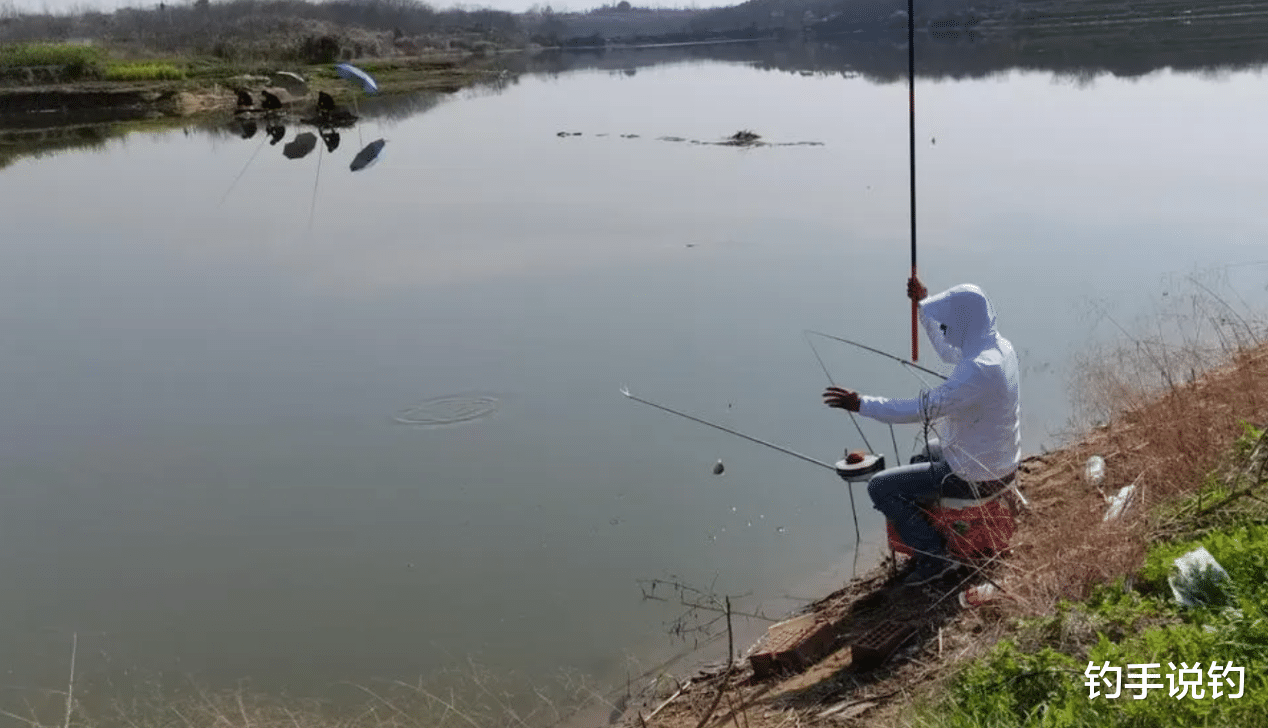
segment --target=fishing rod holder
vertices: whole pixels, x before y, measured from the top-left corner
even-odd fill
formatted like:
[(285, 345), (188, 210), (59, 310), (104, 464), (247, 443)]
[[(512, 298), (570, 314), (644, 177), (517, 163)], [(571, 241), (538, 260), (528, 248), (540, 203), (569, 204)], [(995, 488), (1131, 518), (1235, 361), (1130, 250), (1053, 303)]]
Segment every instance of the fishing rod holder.
[(861, 482), (868, 482), (872, 476), (885, 469), (885, 455), (867, 454), (859, 463), (848, 463), (846, 459), (838, 460), (833, 467), (840, 478), (848, 483)]

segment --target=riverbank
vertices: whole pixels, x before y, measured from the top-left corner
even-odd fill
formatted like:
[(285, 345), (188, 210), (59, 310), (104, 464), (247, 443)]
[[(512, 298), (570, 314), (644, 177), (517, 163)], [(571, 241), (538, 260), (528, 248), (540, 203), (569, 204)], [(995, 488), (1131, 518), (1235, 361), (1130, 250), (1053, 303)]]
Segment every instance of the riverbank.
[[(1248, 585), (1237, 591), (1246, 619), (1181, 613), (1171, 601), (1164, 578), (1170, 558), (1205, 543), (1227, 563), (1237, 562), (1237, 552), (1216, 547), (1248, 538), (1236, 530), (1266, 521), (1256, 493), (1268, 487), (1263, 426), (1268, 419), (1268, 346), (1262, 343), (1265, 331), (1242, 321), (1241, 347), (1227, 350), (1221, 365), (1208, 369), (1150, 342), (1136, 342), (1135, 359), (1124, 365), (1125, 350), (1082, 363), (1080, 387), (1093, 409), (1110, 416), (1059, 450), (1023, 459), (1019, 487), (1030, 504), (1020, 516), (1008, 558), (973, 578), (949, 580), (916, 592), (894, 586), (904, 568), (885, 563), (803, 610), (821, 624), (833, 625), (827, 646), (806, 669), (772, 677), (756, 674), (750, 660), (738, 659), (729, 671), (721, 664), (653, 692), (624, 712), (622, 725), (679, 728), (707, 726), (972, 726), (985, 709), (996, 710), (1011, 725), (1037, 725), (1051, 707), (1081, 718), (1070, 726), (1107, 725), (1107, 714), (1126, 721), (1125, 707), (1087, 701), (1081, 670), (1089, 658), (1118, 655), (1120, 663), (1220, 659), (1209, 644), (1204, 655), (1193, 636), (1258, 629), (1252, 618), (1268, 609), (1256, 587), (1268, 576), (1254, 560), (1228, 568)], [(905, 625), (905, 640), (880, 664), (856, 664), (853, 646), (886, 625)], [(1257, 648), (1244, 655), (1247, 691), (1258, 683), (1265, 657)], [(1084, 465), (1094, 453), (1106, 458), (1108, 476), (1095, 486), (1084, 477)], [(1118, 518), (1106, 519), (1113, 495), (1135, 485), (1132, 503)], [(1150, 705), (1131, 706), (1130, 715), (1171, 710), (1167, 694), (1154, 694)], [(1237, 724), (1239, 704), (1197, 704)], [(992, 582), (1001, 590), (986, 598), (965, 589)], [(1019, 677), (1035, 679), (1039, 687), (1012, 687)], [(1210, 364), (1215, 360), (1190, 347), (1188, 353)], [(1133, 635), (1148, 630), (1151, 648)]]
[[(248, 66), (175, 60), (153, 65), (153, 70), (172, 69), (179, 79), (119, 80), (91, 79), (30, 84), (0, 85), (0, 129), (46, 128), (76, 124), (160, 118), (178, 118), (231, 113), (236, 109), (238, 88), (256, 97), (266, 89), (280, 98), (283, 112), (311, 112), (319, 91), (331, 94), (339, 104), (352, 105), (361, 88), (336, 76), (332, 64), (308, 65), (269, 64)], [(439, 54), (364, 61), (360, 67), (373, 75), (382, 94), (392, 95), (424, 91), (451, 93), (499, 73), (487, 54)], [(279, 83), (279, 73), (298, 75), (305, 83)]]

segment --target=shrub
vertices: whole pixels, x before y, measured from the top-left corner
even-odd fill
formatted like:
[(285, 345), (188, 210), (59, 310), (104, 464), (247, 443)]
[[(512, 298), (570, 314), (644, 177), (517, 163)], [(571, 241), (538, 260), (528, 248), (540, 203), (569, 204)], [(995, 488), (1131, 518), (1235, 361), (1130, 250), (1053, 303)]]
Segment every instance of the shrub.
[(186, 76), (185, 70), (170, 63), (153, 63), (139, 62), (137, 63), (117, 63), (109, 65), (105, 72), (105, 78), (109, 80), (132, 81), (155, 80), (183, 80)]

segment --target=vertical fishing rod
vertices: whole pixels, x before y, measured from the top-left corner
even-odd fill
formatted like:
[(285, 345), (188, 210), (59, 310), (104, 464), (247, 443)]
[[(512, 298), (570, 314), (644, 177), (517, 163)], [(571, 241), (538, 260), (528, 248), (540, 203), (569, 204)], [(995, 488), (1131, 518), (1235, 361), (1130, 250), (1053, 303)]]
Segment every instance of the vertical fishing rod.
[[(908, 0), (908, 55), (909, 77), (909, 147), (910, 169), (910, 207), (911, 229), (911, 275), (913, 279), (917, 276), (916, 199), (916, 165), (915, 158), (916, 148), (915, 125), (914, 37), (914, 0)], [(918, 303), (913, 296), (911, 303), (912, 353), (912, 362), (918, 361), (918, 331), (917, 327)]]

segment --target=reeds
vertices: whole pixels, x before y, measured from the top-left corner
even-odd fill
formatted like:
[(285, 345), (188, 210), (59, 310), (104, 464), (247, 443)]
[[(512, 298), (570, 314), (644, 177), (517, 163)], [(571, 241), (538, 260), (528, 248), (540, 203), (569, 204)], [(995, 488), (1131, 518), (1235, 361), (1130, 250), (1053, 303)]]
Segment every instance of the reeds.
[[(1076, 444), (1044, 458), (1045, 487), (1034, 510), (1027, 516), (1009, 568), (1020, 577), (1014, 590), (1022, 595), (1023, 612), (1050, 615), (1060, 600), (1083, 600), (1094, 586), (1132, 575), (1142, 564), (1147, 543), (1163, 535), (1156, 507), (1193, 495), (1208, 485), (1213, 473), (1240, 465), (1228, 462), (1235, 440), (1245, 432), (1244, 424), (1268, 421), (1268, 329), (1248, 311), (1241, 313), (1195, 276), (1187, 276), (1183, 292), (1164, 293), (1165, 306), (1134, 334), (1103, 313), (1122, 336), (1114, 346), (1093, 349), (1077, 359), (1072, 388), (1077, 397), (1075, 427), (1087, 434)], [(1105, 522), (1106, 497), (1133, 483), (1137, 486), (1135, 504), (1119, 518)], [(1091, 455), (1102, 455), (1108, 466), (1105, 480), (1095, 487), (1083, 477), (1084, 464)]]
[[(584, 712), (601, 723), (620, 712), (624, 699), (605, 696), (595, 683), (584, 676), (561, 672), (555, 678), (539, 682), (493, 671), (473, 661), (409, 682), (400, 680), (339, 684), (328, 689), (323, 699), (300, 698), (255, 690), (245, 681), (234, 688), (214, 689), (187, 677), (173, 683), (172, 674), (162, 678), (145, 678), (133, 673), (134, 682), (117, 686), (109, 680), (95, 684), (91, 676), (75, 675), (76, 638), (72, 644), (71, 677), (65, 689), (32, 691), (16, 702), (11, 688), (0, 705), (0, 723), (24, 728), (544, 728), (562, 724)], [(87, 676), (88, 685), (81, 690), (80, 681)]]

